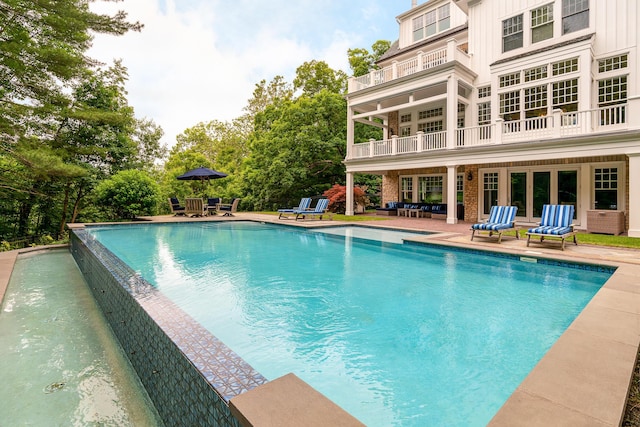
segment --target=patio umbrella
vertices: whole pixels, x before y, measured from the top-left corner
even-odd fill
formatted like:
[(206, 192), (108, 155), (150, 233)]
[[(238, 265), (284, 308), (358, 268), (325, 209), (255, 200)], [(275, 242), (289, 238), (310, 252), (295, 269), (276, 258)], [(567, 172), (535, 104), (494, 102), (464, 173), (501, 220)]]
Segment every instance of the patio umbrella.
[(200, 167), (189, 171), (177, 177), (178, 180), (194, 180), (202, 182), (202, 190), (204, 193), (205, 184), (205, 180), (208, 184), (208, 182), (213, 179), (223, 178), (227, 176), (227, 174), (203, 167)]
[(223, 178), (227, 176), (227, 174), (203, 167), (200, 167), (189, 171), (184, 174), (177, 177), (178, 180), (194, 180), (207, 181), (213, 179)]

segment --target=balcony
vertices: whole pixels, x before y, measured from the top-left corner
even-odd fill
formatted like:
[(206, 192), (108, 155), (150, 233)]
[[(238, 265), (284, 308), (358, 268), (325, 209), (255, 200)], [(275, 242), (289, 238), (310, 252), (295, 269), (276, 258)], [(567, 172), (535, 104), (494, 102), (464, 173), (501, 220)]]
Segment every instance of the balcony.
[(420, 51), (413, 57), (400, 62), (395, 62), (391, 65), (377, 70), (373, 70), (369, 73), (365, 75), (357, 77), (350, 77), (348, 85), (348, 92), (350, 93), (372, 87), (421, 72), (435, 68), (443, 64), (456, 61), (468, 68), (471, 66), (471, 60), (469, 55), (465, 51), (467, 43), (457, 45), (455, 39), (449, 39), (445, 47), (425, 53)]
[(557, 109), (551, 116), (544, 116), (515, 121), (506, 122), (500, 119), (495, 124), (456, 129), (449, 136), (449, 132), (421, 133), (412, 136), (400, 137), (394, 136), (390, 139), (355, 144), (350, 147), (347, 160), (392, 156), (460, 148), (520, 143), (587, 135), (631, 129), (628, 122), (631, 116), (628, 104), (621, 104), (592, 110), (564, 113)]

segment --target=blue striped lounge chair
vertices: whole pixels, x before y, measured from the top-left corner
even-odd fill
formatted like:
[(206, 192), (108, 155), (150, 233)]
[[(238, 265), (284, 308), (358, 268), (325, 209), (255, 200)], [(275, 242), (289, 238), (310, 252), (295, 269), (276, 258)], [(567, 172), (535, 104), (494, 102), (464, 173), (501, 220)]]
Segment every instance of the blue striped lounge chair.
[(311, 204), (311, 198), (302, 198), (300, 201), (299, 206), (294, 208), (286, 209), (278, 209), (279, 217), (279, 219), (286, 218), (284, 219), (289, 218), (289, 215), (295, 214), (296, 211), (299, 211), (308, 210)]
[(301, 218), (305, 219), (308, 217), (317, 217), (321, 220), (323, 216), (327, 212), (328, 208), (329, 199), (319, 199), (315, 207), (305, 210), (295, 210), (294, 212), (296, 221)]
[(577, 240), (573, 222), (574, 210), (574, 205), (543, 205), (541, 221), (538, 227), (530, 228), (527, 232), (527, 246), (529, 246), (532, 237), (539, 237), (541, 243), (547, 238), (556, 238), (561, 240), (561, 247), (564, 251), (565, 241), (568, 237), (573, 237), (573, 243), (577, 245)]
[(519, 233), (515, 223), (515, 217), (518, 209), (517, 206), (492, 206), (490, 210), (489, 217), (486, 222), (473, 224), (471, 227), (472, 232), (471, 239), (472, 241), (476, 234), (487, 233), (489, 237), (496, 235), (498, 236), (498, 242), (500, 244), (503, 232), (510, 230), (516, 230), (516, 238), (519, 239)]

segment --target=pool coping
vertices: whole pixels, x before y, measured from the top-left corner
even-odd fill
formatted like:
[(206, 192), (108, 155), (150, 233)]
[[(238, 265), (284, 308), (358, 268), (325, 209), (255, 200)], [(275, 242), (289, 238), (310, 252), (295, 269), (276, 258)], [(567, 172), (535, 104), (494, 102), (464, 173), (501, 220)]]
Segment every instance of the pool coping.
[[(549, 254), (531, 251), (527, 248), (491, 247), (472, 245), (442, 239), (444, 233), (424, 236), (419, 242), (454, 248), (460, 248), (538, 258), (559, 259), (568, 262), (581, 262), (617, 268), (612, 276), (596, 294), (570, 326), (522, 382), (488, 424), (493, 427), (518, 425), (545, 426), (552, 424), (573, 425), (615, 426), (621, 425), (640, 343), (640, 265), (626, 262), (580, 258), (576, 253), (566, 252)], [(312, 224), (307, 222), (283, 224), (266, 216), (257, 219), (235, 218), (230, 220), (246, 220), (268, 222), (305, 228), (321, 225), (355, 225), (351, 223), (334, 221)], [(4, 267), (11, 263), (8, 274), (4, 268), (0, 272), (0, 292), (6, 275), (7, 282), (18, 252), (14, 255), (0, 254), (0, 266)], [(286, 418), (291, 417), (289, 413), (281, 415)]]

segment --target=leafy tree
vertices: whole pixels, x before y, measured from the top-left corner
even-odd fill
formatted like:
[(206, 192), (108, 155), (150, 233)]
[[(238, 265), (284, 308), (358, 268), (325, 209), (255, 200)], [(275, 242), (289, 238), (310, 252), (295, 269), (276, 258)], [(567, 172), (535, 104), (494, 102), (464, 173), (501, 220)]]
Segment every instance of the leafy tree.
[(346, 102), (342, 95), (323, 89), (312, 97), (302, 96), (294, 101), (286, 102), (279, 106), (273, 105), (256, 116), (255, 129), (249, 141), (250, 152), (243, 166), (244, 200), (248, 208), (259, 209), (272, 209), (297, 202), (300, 198), (320, 194), (334, 184), (344, 180), (344, 167), (342, 163), (345, 156), (346, 114)]
[(326, 62), (314, 60), (303, 64), (296, 69), (296, 76), (294, 80), (294, 89), (301, 89), (303, 95), (310, 96), (317, 94), (324, 89), (334, 93), (343, 94), (346, 92), (347, 80), (348, 76), (343, 71), (331, 69)]
[(355, 77), (365, 75), (372, 70), (378, 69), (376, 63), (385, 52), (390, 48), (391, 44), (389, 41), (383, 40), (378, 40), (372, 45), (370, 53), (367, 49), (361, 48), (348, 49), (348, 59), (350, 67)]
[[(84, 54), (91, 44), (91, 33), (123, 34), (130, 30), (141, 30), (141, 24), (127, 22), (125, 12), (119, 12), (112, 16), (92, 13), (86, 0), (31, 1), (21, 0), (5, 0), (0, 3), (0, 164), (3, 169), (0, 179), (0, 210), (4, 214), (0, 220), (2, 236), (24, 236), (29, 233), (55, 232), (57, 218), (63, 218), (70, 199), (62, 196), (68, 183), (92, 180), (92, 168), (80, 163), (72, 153), (75, 147), (67, 145), (62, 131), (69, 120), (86, 120), (88, 112), (85, 108), (80, 87), (88, 84), (87, 70), (95, 65), (95, 61)], [(118, 149), (103, 151), (104, 156), (118, 158)], [(82, 150), (82, 155), (90, 157), (89, 148)]]
[(155, 214), (158, 200), (159, 189), (157, 183), (145, 172), (137, 170), (125, 170), (119, 172), (110, 178), (100, 182), (95, 191), (97, 204), (107, 211), (111, 213), (112, 218), (125, 219), (132, 219), (141, 215), (151, 215)]

